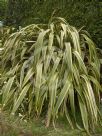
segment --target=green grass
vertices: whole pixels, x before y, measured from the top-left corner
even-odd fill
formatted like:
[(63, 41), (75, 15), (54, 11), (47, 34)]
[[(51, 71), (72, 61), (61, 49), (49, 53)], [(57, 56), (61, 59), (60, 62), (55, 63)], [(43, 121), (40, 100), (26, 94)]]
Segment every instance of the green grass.
[[(43, 118), (30, 120), (29, 121), (23, 120), (19, 117), (20, 118), (16, 117), (9, 117), (8, 114), (4, 116), (0, 115), (0, 120), (4, 130), (3, 131), (2, 136), (88, 136), (86, 133), (86, 132), (76, 129), (72, 130), (67, 123), (67, 122), (64, 118), (60, 118), (57, 122), (56, 124), (56, 128), (55, 130), (53, 126), (51, 126), (48, 128), (45, 127), (45, 120), (44, 122)], [(102, 128), (98, 126), (95, 131), (95, 132), (90, 135), (94, 136), (102, 136)], [(23, 132), (22, 135), (19, 134), (22, 132)], [(31, 134), (32, 132), (32, 135)], [(25, 134), (27, 135), (24, 135)]]

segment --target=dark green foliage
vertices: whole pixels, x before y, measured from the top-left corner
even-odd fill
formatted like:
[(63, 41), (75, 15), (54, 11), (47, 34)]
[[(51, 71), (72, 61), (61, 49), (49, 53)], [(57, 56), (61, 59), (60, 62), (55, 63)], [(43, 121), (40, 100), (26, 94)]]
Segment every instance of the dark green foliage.
[(6, 1), (4, 0), (0, 0), (0, 20), (4, 20), (5, 16), (6, 6)]
[[(8, 8), (6, 18), (6, 24), (8, 25), (13, 24), (25, 26), (32, 23), (47, 23), (51, 17), (53, 12), (53, 16), (58, 16), (63, 17), (71, 24), (79, 28), (83, 26), (91, 33), (93, 39), (98, 46), (102, 48), (102, 7), (102, 2), (99, 1), (101, 0), (82, 0), (84, 1), (76, 0), (77, 1), (71, 0), (8, 0)], [(5, 12), (1, 12), (1, 2), (0, 5), (0, 14)], [(0, 0), (3, 1), (5, 0)], [(5, 15), (0, 15), (3, 16)]]
[(26, 9), (24, 6), (25, 0), (8, 0), (7, 14), (6, 17), (6, 23), (7, 25), (11, 25), (12, 23), (12, 25), (16, 24), (19, 25), (20, 21), (21, 23), (22, 17), (23, 15), (24, 17), (24, 9)]
[[(26, 0), (16, 0), (13, 7), (11, 4), (11, 7), (13, 8), (9, 8), (11, 12), (14, 12), (13, 17), (11, 14), (11, 17), (16, 24), (25, 26), (31, 23), (44, 23), (48, 22), (52, 15), (53, 12), (53, 16), (58, 16), (66, 18), (67, 21), (73, 25), (79, 28), (83, 26), (92, 34), (93, 39), (96, 43), (98, 46), (102, 47), (102, 30), (101, 32), (102, 26), (102, 2), (98, 2), (97, 0), (85, 0), (81, 1), (75, 0), (77, 1), (69, 0), (30, 0), (32, 1)], [(10, 14), (7, 15), (10, 17)], [(8, 0), (11, 1), (13, 0)]]

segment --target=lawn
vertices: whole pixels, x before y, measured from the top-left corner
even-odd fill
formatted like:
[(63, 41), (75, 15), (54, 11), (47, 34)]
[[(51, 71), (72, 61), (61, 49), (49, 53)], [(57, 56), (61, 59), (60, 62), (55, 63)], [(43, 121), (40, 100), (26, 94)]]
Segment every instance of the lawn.
[[(64, 118), (60, 118), (57, 122), (56, 124), (56, 128), (54, 130), (54, 127), (50, 125), (50, 127), (48, 128), (45, 127), (45, 122), (43, 118), (30, 120), (28, 121), (24, 119), (23, 120), (20, 116), (19, 118), (14, 117), (14, 118), (7, 115), (9, 114), (5, 114), (5, 116), (1, 114), (0, 115), (0, 131), (1, 135), (0, 136), (88, 136), (84, 130), (72, 129), (74, 130), (70, 129), (70, 128), (67, 122)], [(91, 133), (92, 136), (102, 136), (102, 129), (99, 125), (96, 130), (94, 130), (96, 131)]]

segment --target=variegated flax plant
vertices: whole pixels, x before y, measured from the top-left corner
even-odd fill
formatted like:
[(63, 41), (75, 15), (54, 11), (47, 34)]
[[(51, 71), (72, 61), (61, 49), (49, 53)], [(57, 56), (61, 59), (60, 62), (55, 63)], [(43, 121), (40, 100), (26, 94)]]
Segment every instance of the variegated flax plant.
[[(78, 30), (74, 27), (70, 25), (62, 18), (54, 18), (48, 25), (44, 24), (32, 24), (26, 27), (21, 29), (21, 30), (10, 35), (10, 37), (5, 41), (3, 54), (2, 55), (2, 73), (1, 82), (2, 86), (1, 95), (1, 100), (2, 110), (9, 110), (13, 114), (20, 112), (26, 114), (28, 114), (30, 118), (34, 115), (38, 117), (45, 113), (46, 123), (47, 128), (52, 121), (54, 125), (55, 120), (61, 115), (67, 119), (69, 123), (72, 128), (76, 127), (83, 128), (89, 133), (90, 128), (94, 129), (98, 122), (99, 118), (99, 96), (101, 88), (100, 83), (100, 64), (99, 60), (97, 56), (95, 45), (91, 39), (88, 33), (82, 29)], [(80, 124), (77, 118), (80, 118), (82, 126)]]

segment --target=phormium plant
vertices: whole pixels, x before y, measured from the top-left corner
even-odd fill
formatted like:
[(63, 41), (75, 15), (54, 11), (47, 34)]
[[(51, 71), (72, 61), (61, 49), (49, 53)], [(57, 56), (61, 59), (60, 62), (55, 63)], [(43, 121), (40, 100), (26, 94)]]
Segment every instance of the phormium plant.
[(99, 104), (99, 94), (102, 89), (99, 83), (100, 79), (100, 65), (94, 44), (87, 32), (82, 29), (78, 30), (74, 27), (69, 25), (64, 19), (60, 18), (54, 18), (48, 25), (42, 24), (33, 24), (26, 27), (15, 33), (11, 34), (9, 38), (5, 41), (3, 54), (2, 55), (2, 71), (1, 82), (2, 86), (1, 95), (1, 100), (2, 110), (10, 110), (11, 114), (15, 114), (17, 111), (21, 112), (26, 113), (30, 116), (34, 115), (39, 116), (44, 112), (47, 117), (46, 126), (49, 126), (51, 120), (54, 124), (55, 119), (61, 114), (66, 117), (69, 123), (72, 128), (75, 126), (79, 127), (77, 116), (78, 111), (84, 128), (88, 133), (90, 128), (94, 129), (98, 122), (99, 112), (98, 108)]

